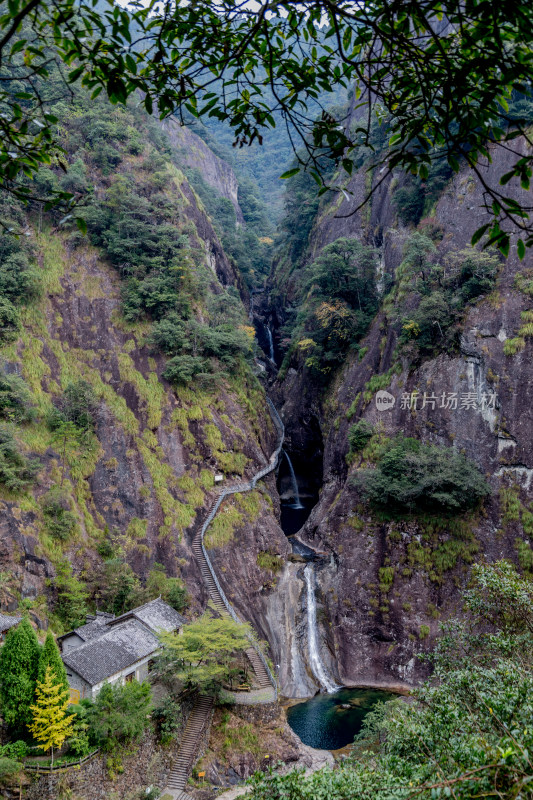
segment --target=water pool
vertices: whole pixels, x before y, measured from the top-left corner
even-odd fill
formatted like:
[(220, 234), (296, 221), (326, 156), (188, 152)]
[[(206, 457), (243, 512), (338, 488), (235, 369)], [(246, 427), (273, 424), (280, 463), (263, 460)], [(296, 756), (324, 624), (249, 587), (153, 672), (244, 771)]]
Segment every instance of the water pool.
[(306, 701), (290, 707), (287, 711), (288, 724), (299, 737), (303, 743), (316, 749), (337, 750), (351, 743), (361, 728), (365, 716), (378, 702), (389, 700), (395, 696), (390, 693), (373, 689), (343, 689), (330, 694), (320, 694)]

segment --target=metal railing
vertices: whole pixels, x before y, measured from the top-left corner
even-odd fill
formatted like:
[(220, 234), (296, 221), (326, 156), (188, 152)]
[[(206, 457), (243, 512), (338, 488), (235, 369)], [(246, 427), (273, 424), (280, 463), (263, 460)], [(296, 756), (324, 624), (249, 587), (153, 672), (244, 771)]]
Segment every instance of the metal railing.
[[(278, 434), (278, 443), (267, 465), (252, 477), (249, 482), (238, 484), (221, 491), (217, 500), (208, 515), (200, 531), (199, 538), (203, 555), (220, 596), (226, 609), (235, 622), (241, 623), (242, 621), (227, 598), (221, 586), (204, 544), (204, 535), (217, 513), (223, 501), (227, 496), (238, 493), (250, 491), (254, 489), (258, 481), (274, 470), (277, 466), (284, 439), (285, 428), (280, 416), (270, 398), (266, 398), (270, 414)], [(277, 682), (259, 645), (252, 637), (250, 642), (263, 664), (275, 692), (276, 700), (278, 695)]]

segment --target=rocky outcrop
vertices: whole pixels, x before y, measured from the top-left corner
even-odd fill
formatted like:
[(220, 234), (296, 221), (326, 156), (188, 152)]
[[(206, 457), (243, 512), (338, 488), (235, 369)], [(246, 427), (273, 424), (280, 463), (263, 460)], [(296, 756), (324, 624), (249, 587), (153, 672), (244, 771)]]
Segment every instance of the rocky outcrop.
[(162, 127), (169, 139), (181, 163), (191, 168), (198, 170), (207, 184), (213, 188), (217, 193), (231, 202), (234, 207), (238, 224), (244, 224), (244, 218), (238, 200), (238, 183), (235, 173), (229, 164), (218, 157), (199, 136), (173, 118), (169, 118), (162, 123)]

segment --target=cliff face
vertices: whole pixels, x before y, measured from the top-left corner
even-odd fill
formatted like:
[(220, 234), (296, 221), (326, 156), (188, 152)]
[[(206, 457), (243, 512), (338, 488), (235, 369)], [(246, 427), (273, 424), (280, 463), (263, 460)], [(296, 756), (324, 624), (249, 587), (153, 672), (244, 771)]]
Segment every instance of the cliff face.
[[(533, 380), (531, 338), (522, 327), (523, 339), (513, 356), (508, 342), (524, 324), (520, 313), (531, 308), (531, 298), (517, 288), (516, 275), (527, 275), (532, 265), (530, 254), (520, 263), (513, 248), (508, 261), (502, 261), (494, 291), (466, 310), (458, 352), (440, 355), (413, 365), (397, 348), (397, 336), (383, 311), (379, 313), (364, 340), (360, 356), (349, 357), (325, 396), (313, 384), (306, 366), (294, 356), (277, 390), (292, 453), (299, 457), (318, 421), (324, 438), (323, 483), (320, 497), (300, 537), (310, 545), (331, 554), (318, 570), (322, 616), (323, 659), (331, 671), (346, 683), (392, 685), (415, 681), (424, 675), (426, 667), (415, 657), (430, 647), (442, 619), (457, 611), (458, 590), (466, 585), (471, 562), (506, 557), (517, 562), (529, 548), (529, 511), (533, 497), (533, 413), (529, 399)], [(369, 509), (350, 480), (360, 461), (347, 465), (348, 428), (359, 419), (369, 420), (387, 438), (401, 433), (461, 451), (474, 460), (489, 480), (493, 494), (481, 512), (457, 521), (407, 518), (397, 521), (381, 521)], [(380, 269), (394, 277), (410, 231), (399, 222), (391, 198), (391, 181), (382, 186), (370, 208), (346, 217), (364, 196), (366, 176), (359, 172), (349, 183), (352, 199), (344, 198), (319, 216), (312, 234), (310, 258), (339, 236), (355, 237), (380, 249)], [(448, 185), (425, 224), (439, 228), (438, 257), (465, 248), (484, 219), (482, 187), (473, 175), (463, 170)], [(490, 184), (509, 168), (512, 157), (497, 148), (493, 154), (493, 163), (484, 167), (484, 177)], [(272, 277), (281, 282), (286, 302), (296, 295), (299, 274)], [(396, 400), (392, 410), (378, 411), (375, 401), (376, 386), (391, 393)], [(442, 395), (458, 397), (457, 408), (440, 408)], [(410, 410), (402, 396), (418, 393), (417, 407)], [(281, 302), (275, 310), (279, 318), (285, 314)], [(423, 395), (437, 397), (423, 407)], [(384, 581), (383, 567), (393, 568)]]
[(181, 126), (175, 119), (169, 118), (162, 123), (163, 129), (167, 135), (177, 156), (182, 164), (199, 171), (207, 184), (213, 188), (216, 192), (230, 201), (234, 207), (238, 224), (243, 224), (244, 220), (238, 199), (238, 182), (235, 174), (231, 166), (214, 154), (202, 139), (185, 126)]
[[(152, 323), (147, 319), (130, 323), (123, 317), (124, 281), (98, 248), (45, 222), (42, 227), (31, 215), (26, 218), (27, 239), (34, 255), (41, 295), (22, 310), (20, 337), (0, 350), (4, 372), (20, 374), (30, 391), (34, 418), (14, 429), (20, 452), (38, 461), (38, 480), (23, 494), (0, 491), (0, 570), (4, 575), (2, 607), (14, 609), (22, 599), (41, 620), (54, 610), (59, 594), (85, 588), (98, 593), (97, 576), (105, 558), (126, 562), (143, 582), (155, 563), (162, 564), (167, 575), (181, 577), (191, 598), (191, 614), (204, 608), (208, 598), (191, 550), (192, 534), (215, 498), (214, 474), (221, 473), (226, 482), (250, 476), (267, 462), (277, 438), (264, 404), (264, 393), (250, 366), (243, 363), (211, 388), (194, 383), (176, 389), (161, 376), (168, 361), (149, 340)], [(160, 193), (153, 211), (155, 226), (164, 203), (175, 202), (177, 210), (173, 226), (187, 240), (193, 280), (201, 281), (202, 291), (193, 309), (197, 324), (203, 324), (220, 302), (233, 304), (246, 329), (246, 312), (238, 299), (240, 277), (226, 256), (211, 223), (182, 173), (173, 164), (157, 161)], [(231, 581), (245, 585), (239, 605), (245, 618), (261, 617), (261, 604), (253, 605), (256, 593), (266, 600), (272, 589), (267, 572), (257, 565), (257, 554), (273, 548), (283, 555), (287, 549), (285, 538), (277, 525), (271, 499), (264, 490), (232, 520), (232, 532), (247, 550), (245, 558), (228, 554), (220, 569), (231, 569)], [(70, 383), (85, 380), (96, 397), (95, 430), (88, 444), (62, 449), (46, 420)], [(150, 196), (146, 184), (146, 161), (155, 155), (146, 150), (126, 155), (111, 177), (94, 167), (89, 154), (86, 168), (98, 198), (107, 198), (127, 181), (136, 187), (139, 197)], [(54, 539), (47, 529), (42, 502), (50, 487), (60, 485), (76, 524), (72, 533), (63, 540)], [(213, 543), (214, 552), (227, 550), (229, 542)], [(180, 153), (172, 152), (174, 164)]]

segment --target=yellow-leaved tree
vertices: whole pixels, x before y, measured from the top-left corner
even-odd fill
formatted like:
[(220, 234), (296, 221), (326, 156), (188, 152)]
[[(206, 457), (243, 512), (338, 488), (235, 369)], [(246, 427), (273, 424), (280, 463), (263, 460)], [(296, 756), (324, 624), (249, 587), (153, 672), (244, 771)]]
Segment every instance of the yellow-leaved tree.
[(73, 717), (67, 715), (67, 709), (69, 702), (69, 694), (50, 666), (47, 666), (43, 681), (37, 681), (36, 696), (36, 703), (30, 707), (32, 717), (32, 721), (27, 727), (46, 752), (51, 751), (52, 767), (54, 750), (60, 748), (68, 736), (72, 733)]

